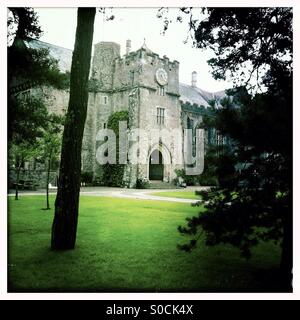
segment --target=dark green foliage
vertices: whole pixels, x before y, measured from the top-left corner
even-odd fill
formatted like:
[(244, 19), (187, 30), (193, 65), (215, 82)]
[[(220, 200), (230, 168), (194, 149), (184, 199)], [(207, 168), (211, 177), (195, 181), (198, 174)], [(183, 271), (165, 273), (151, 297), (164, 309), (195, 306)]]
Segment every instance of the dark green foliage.
[(136, 184), (136, 189), (148, 189), (150, 186), (149, 182), (143, 179), (137, 179)]
[(89, 172), (85, 171), (83, 172), (81, 172), (81, 183), (92, 184), (93, 182), (93, 172)]
[(59, 71), (57, 61), (48, 56), (48, 50), (19, 49), (11, 46), (8, 50), (8, 75), (9, 81), (8, 85), (9, 89), (8, 96), (8, 135), (9, 141), (13, 137), (22, 137), (22, 139), (34, 139), (35, 136), (40, 136), (39, 132), (40, 127), (44, 127), (47, 116), (47, 109), (44, 102), (45, 98), (36, 94), (34, 95), (29, 92), (24, 92), (24, 88), (29, 89), (37, 86), (46, 84), (51, 85), (59, 89), (66, 89), (69, 85), (69, 73), (64, 74)]
[[(107, 127), (115, 132), (117, 139), (119, 136), (119, 122), (122, 121), (128, 121), (129, 117), (127, 109), (122, 111), (119, 111), (114, 113), (110, 115), (108, 120)], [(117, 149), (118, 151), (118, 148)]]
[[(67, 88), (69, 75), (60, 73), (58, 66), (58, 62), (49, 56), (49, 51), (45, 49), (38, 50), (29, 48), (25, 45), (34, 38), (39, 38), (41, 31), (36, 14), (32, 8), (10, 8), (10, 15), (8, 21), (9, 37), (14, 37), (13, 43), (8, 49), (8, 136), (10, 152), (10, 165), (14, 165), (17, 179), (16, 184), (16, 198), (18, 198), (18, 181), (21, 167), (24, 161), (30, 161), (35, 158), (39, 161), (45, 162), (47, 167), (47, 178), (46, 185), (48, 190), (49, 177), (50, 169), (53, 162), (58, 162), (58, 158), (60, 139), (58, 134), (63, 124), (62, 119), (55, 115), (49, 115), (45, 102), (45, 97), (39, 94), (39, 90), (27, 90), (42, 85), (51, 85), (60, 89)], [(14, 35), (10, 33), (12, 24), (16, 26), (16, 31)], [(47, 201), (47, 207), (49, 207), (49, 201)]]
[(25, 45), (21, 47), (19, 42), (16, 46), (15, 44), (8, 48), (8, 69), (9, 89), (12, 93), (20, 91), (24, 88), (28, 88), (40, 85), (49, 85), (59, 89), (65, 89), (69, 87), (69, 80), (70, 76), (69, 72), (61, 73), (58, 66), (58, 61), (49, 56), (49, 49), (37, 49), (27, 48)]
[[(193, 240), (180, 247), (187, 252), (195, 247), (203, 232), (207, 246), (228, 243), (240, 249), (242, 255), (248, 259), (251, 255), (251, 248), (261, 241), (270, 240), (281, 243), (282, 247), (281, 272), (282, 290), (291, 291), (292, 249), (292, 9), (286, 8), (207, 8), (208, 18), (195, 27), (195, 42), (199, 48), (212, 48), (216, 54), (216, 58), (209, 61), (213, 69), (214, 78), (224, 78), (228, 71), (237, 83), (245, 84), (253, 94), (248, 94), (246, 89), (237, 87), (227, 92), (234, 98), (222, 101), (223, 108), (216, 110), (214, 119), (203, 123), (209, 127), (213, 126), (224, 136), (230, 137), (232, 144), (229, 152), (215, 151), (216, 172), (219, 179), (219, 186), (210, 191), (201, 193), (206, 211), (193, 218), (188, 219), (187, 226), (178, 228), (181, 233), (193, 235)], [(253, 91), (254, 85), (249, 82), (253, 75), (258, 78), (255, 84), (265, 89), (260, 93)], [(243, 75), (239, 71), (247, 61), (250, 70)], [(258, 73), (264, 69), (264, 73)]]
[(43, 129), (47, 126), (47, 109), (42, 99), (32, 96), (25, 98), (12, 97), (10, 101), (11, 102), (8, 109), (8, 135), (9, 141), (16, 144), (21, 143), (25, 141), (29, 143), (35, 143), (36, 139), (37, 138), (42, 136)]
[(26, 42), (29, 42), (33, 39), (38, 39), (42, 33), (42, 31), (38, 23), (38, 18), (33, 8), (9, 8), (9, 9), (13, 16), (8, 19), (8, 29), (12, 23), (17, 26), (15, 34), (10, 34), (11, 37), (15, 36), (12, 45), (8, 49), (8, 83), (9, 91), (17, 92), (21, 90), (17, 86), (28, 87), (26, 88), (44, 84), (51, 85), (60, 89), (66, 89), (69, 85), (69, 73), (63, 74), (59, 71), (58, 65), (58, 61), (50, 57), (48, 49), (33, 49), (26, 46)]
[[(256, 98), (244, 97), (242, 106), (236, 109), (228, 107), (221, 110), (217, 113), (215, 125), (222, 133), (230, 136), (236, 142), (231, 152), (215, 153), (212, 161), (215, 165), (215, 172), (218, 177), (218, 187), (210, 191), (201, 193), (202, 199), (205, 203), (206, 212), (201, 212), (199, 216), (188, 220), (187, 227), (180, 227), (179, 232), (195, 235), (195, 239), (180, 248), (188, 251), (195, 247), (198, 237), (198, 233), (204, 232), (206, 245), (214, 245), (224, 243), (229, 243), (239, 248), (243, 256), (249, 258), (251, 254), (251, 248), (260, 241), (271, 240), (283, 242), (285, 235), (284, 227), (292, 212), (291, 207), (291, 134), (288, 119), (282, 116), (280, 123), (276, 121), (276, 106), (272, 109), (268, 106), (277, 98), (265, 94), (254, 96)], [(281, 92), (283, 98), (286, 92)]]
[(32, 8), (9, 8), (15, 18), (13, 23), (10, 18), (8, 24), (16, 23), (17, 29), (12, 46), (8, 47), (8, 137), (10, 141), (13, 137), (16, 143), (21, 140), (30, 142), (41, 135), (41, 128), (45, 128), (47, 120), (47, 110), (44, 104), (44, 98), (34, 95), (29, 92), (24, 96), (24, 90), (36, 87), (40, 85), (50, 85), (60, 89), (65, 89), (69, 87), (69, 73), (60, 73), (58, 66), (58, 61), (50, 57), (48, 49), (35, 49), (29, 48), (25, 45), (25, 41), (29, 42), (34, 38), (38, 38), (41, 33), (36, 14)]
[(216, 158), (214, 155), (211, 160), (208, 158), (206, 158), (205, 163), (205, 168), (202, 174), (200, 175), (186, 175), (186, 173), (184, 169), (177, 169), (175, 170), (177, 177), (174, 182), (176, 184), (180, 183), (178, 178), (182, 178), (184, 183), (188, 186), (193, 186), (197, 185), (204, 186), (215, 186), (218, 182), (218, 181), (215, 170), (213, 170), (214, 168), (214, 162)]
[(99, 91), (100, 90), (99, 81), (95, 78), (92, 76), (89, 80), (89, 85), (88, 83), (89, 91), (95, 93)]
[(124, 173), (125, 165), (121, 164), (106, 164), (104, 165), (103, 166), (103, 184), (106, 186), (116, 187), (120, 187), (124, 186), (123, 177)]
[(38, 19), (37, 15), (33, 8), (23, 7), (12, 7), (8, 8), (12, 15), (8, 20), (8, 29), (10, 30), (12, 23), (17, 25), (16, 31), (8, 36), (15, 36), (15, 39), (20, 39), (25, 40), (29, 38), (39, 38), (42, 33), (41, 27), (39, 26)]
[(193, 186), (197, 184), (198, 180), (198, 176), (186, 175), (186, 173), (184, 169), (176, 169), (175, 172), (177, 176), (177, 179), (173, 182), (177, 183), (179, 182), (178, 178), (182, 178), (184, 183), (186, 183), (187, 186)]
[(115, 132), (116, 138), (116, 156), (117, 164), (112, 164), (106, 163), (108, 164), (103, 165), (103, 179), (102, 184), (109, 186), (116, 186), (120, 187), (124, 186), (124, 181), (123, 181), (125, 166), (124, 164), (119, 164), (119, 121), (127, 121), (128, 124), (129, 118), (128, 111), (119, 111), (110, 115), (108, 120), (107, 127)]
[[(212, 48), (216, 54), (216, 58), (211, 59), (209, 62), (213, 69), (213, 74), (216, 79), (225, 79), (226, 72), (229, 72), (233, 80), (239, 83), (250, 84), (250, 80), (252, 76), (256, 77), (260, 70), (272, 68), (277, 63), (282, 62), (290, 69), (292, 61), (290, 57), (292, 53), (293, 34), (292, 29), (292, 8), (265, 8), (222, 8), (218, 9), (212, 8), (207, 8), (203, 10), (210, 16), (194, 28), (194, 44), (199, 48)], [(245, 67), (245, 62), (249, 63), (250, 66)], [(245, 70), (251, 70), (250, 73)]]

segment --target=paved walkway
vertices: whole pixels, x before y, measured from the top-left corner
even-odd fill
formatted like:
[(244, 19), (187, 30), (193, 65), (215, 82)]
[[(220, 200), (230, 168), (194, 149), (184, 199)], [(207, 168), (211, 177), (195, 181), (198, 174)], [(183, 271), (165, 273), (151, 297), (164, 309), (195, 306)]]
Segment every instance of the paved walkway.
[[(102, 187), (81, 187), (80, 195), (107, 197), (123, 198), (136, 199), (147, 200), (166, 201), (173, 202), (190, 203), (194, 203), (198, 201), (198, 200), (178, 198), (164, 197), (155, 195), (156, 192), (189, 191), (201, 190), (206, 187), (188, 187), (184, 189), (130, 189), (124, 188)], [(19, 194), (23, 196), (36, 195), (45, 195), (45, 190), (41, 190), (31, 191), (20, 190)], [(14, 196), (14, 190), (10, 190), (8, 196)], [(56, 194), (56, 190), (50, 190), (50, 194)]]

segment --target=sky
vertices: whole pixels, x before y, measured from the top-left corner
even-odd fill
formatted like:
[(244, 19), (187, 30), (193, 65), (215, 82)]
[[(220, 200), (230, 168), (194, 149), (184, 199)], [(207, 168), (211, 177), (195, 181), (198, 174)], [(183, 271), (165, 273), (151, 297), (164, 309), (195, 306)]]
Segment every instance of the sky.
[[(101, 41), (109, 41), (121, 44), (121, 55), (125, 54), (126, 40), (130, 38), (133, 52), (138, 49), (144, 44), (144, 38), (148, 48), (161, 56), (166, 55), (171, 61), (176, 60), (180, 62), (179, 71), (179, 81), (190, 85), (191, 81), (191, 72), (197, 71), (197, 86), (200, 88), (210, 92), (214, 92), (226, 89), (232, 86), (231, 82), (219, 81), (214, 80), (211, 75), (207, 60), (213, 56), (212, 52), (206, 50), (202, 50), (192, 47), (191, 40), (185, 44), (188, 33), (188, 25), (186, 19), (181, 23), (176, 22), (173, 18), (177, 16), (178, 8), (169, 9), (169, 17), (173, 20), (164, 36), (162, 33), (163, 27), (163, 21), (156, 17), (159, 8), (115, 8), (111, 9), (106, 9), (107, 16), (114, 15), (114, 20), (106, 21), (102, 13), (97, 12), (94, 27), (94, 38), (93, 43), (97, 43)], [(77, 12), (76, 8), (34, 8), (38, 15), (43, 34), (40, 40), (66, 48), (73, 49), (74, 45), (76, 26), (76, 18)]]

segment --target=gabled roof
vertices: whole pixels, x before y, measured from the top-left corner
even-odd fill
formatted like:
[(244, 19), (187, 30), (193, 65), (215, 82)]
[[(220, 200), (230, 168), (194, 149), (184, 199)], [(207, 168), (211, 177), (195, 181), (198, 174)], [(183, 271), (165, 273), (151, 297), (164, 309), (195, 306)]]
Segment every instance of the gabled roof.
[(33, 39), (30, 41), (26, 41), (26, 46), (33, 49), (49, 49), (50, 56), (59, 61), (58, 62), (59, 67), (62, 72), (69, 71), (70, 71), (71, 67), (72, 57), (72, 50), (58, 46), (51, 44), (38, 40)]
[(213, 93), (209, 92), (208, 92), (197, 87), (194, 87), (186, 84), (180, 83), (179, 86), (180, 101), (184, 103), (196, 104), (200, 106), (208, 107), (209, 105), (209, 101), (212, 100), (217, 100), (218, 103), (218, 101), (226, 96), (225, 91), (221, 91)]

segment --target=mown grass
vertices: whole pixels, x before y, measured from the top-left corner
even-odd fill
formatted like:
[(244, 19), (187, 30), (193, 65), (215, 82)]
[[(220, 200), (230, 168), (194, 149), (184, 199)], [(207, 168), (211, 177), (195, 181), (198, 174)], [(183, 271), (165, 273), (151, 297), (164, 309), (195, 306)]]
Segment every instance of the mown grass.
[[(277, 284), (272, 272), (278, 268), (280, 251), (278, 247), (271, 243), (263, 243), (255, 249), (252, 259), (248, 261), (241, 259), (237, 250), (227, 245), (207, 247), (200, 243), (198, 248), (191, 253), (186, 253), (177, 249), (176, 245), (188, 240), (177, 232), (177, 226), (184, 223), (187, 216), (193, 216), (200, 210), (188, 204), (138, 200), (82, 196), (80, 202), (80, 211), (76, 249), (63, 252), (54, 252), (50, 250), (50, 235), (53, 216), (53, 210), (43, 210), (45, 199), (41, 196), (21, 196), (19, 201), (9, 198), (9, 292), (22, 291), (79, 291), (90, 292), (97, 291), (106, 292), (151, 291), (155, 292), (166, 291), (206, 291), (277, 291)], [(50, 197), (52, 209), (54, 198)]]

